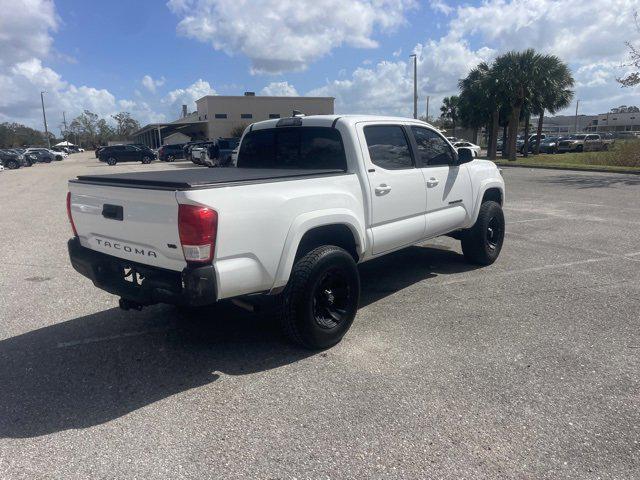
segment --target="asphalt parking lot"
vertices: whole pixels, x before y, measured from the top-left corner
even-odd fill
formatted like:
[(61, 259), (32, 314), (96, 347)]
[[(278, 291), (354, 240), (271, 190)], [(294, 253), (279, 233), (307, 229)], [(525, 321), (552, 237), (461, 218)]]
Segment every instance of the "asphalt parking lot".
[(336, 348), (314, 354), (285, 344), (270, 319), (223, 304), (198, 318), (183, 318), (172, 307), (158, 306), (139, 312), (119, 311), (116, 298), (98, 290), (69, 266), (65, 243), (71, 233), (65, 210), (66, 180), (79, 174), (144, 169), (190, 168), (186, 163), (105, 166), (87, 152), (53, 164), (0, 173), (0, 478), (494, 478), (638, 479), (640, 462), (640, 176), (505, 168), (507, 234), (502, 255), (494, 266), (477, 269), (465, 263), (457, 241), (444, 238), (362, 265), (362, 306), (351, 331)]

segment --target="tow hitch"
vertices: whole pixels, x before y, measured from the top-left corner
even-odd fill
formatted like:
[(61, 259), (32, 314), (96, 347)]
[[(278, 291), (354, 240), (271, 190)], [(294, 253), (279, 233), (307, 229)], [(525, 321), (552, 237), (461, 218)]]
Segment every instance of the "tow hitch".
[(134, 301), (129, 300), (124, 298), (120, 298), (119, 301), (119, 306), (121, 309), (126, 311), (131, 310), (135, 310), (140, 311), (143, 309), (144, 305)]

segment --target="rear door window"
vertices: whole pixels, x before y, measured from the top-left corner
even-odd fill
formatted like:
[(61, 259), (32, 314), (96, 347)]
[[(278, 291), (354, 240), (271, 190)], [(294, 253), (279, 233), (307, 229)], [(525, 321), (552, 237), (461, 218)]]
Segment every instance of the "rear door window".
[(238, 155), (237, 166), (241, 168), (275, 168), (298, 169), (334, 169), (347, 170), (346, 157), (340, 133), (335, 128), (321, 127), (281, 127), (254, 131), (247, 133), (242, 141)]
[(367, 144), (370, 158), (373, 164), (387, 170), (396, 170), (413, 168), (413, 163), (407, 138), (402, 127), (398, 125), (378, 125), (364, 127), (364, 133)]

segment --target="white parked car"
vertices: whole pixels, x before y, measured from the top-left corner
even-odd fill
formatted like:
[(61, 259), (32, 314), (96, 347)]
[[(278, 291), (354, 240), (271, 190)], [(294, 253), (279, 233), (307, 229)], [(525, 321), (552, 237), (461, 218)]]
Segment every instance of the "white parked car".
[(489, 265), (497, 259), (503, 243), (505, 228), (503, 211), (505, 184), (494, 162), (473, 159), (471, 149), (456, 150), (436, 128), (418, 120), (389, 117), (322, 115), (269, 120), (253, 124), (241, 138), (236, 168), (191, 169), (80, 176), (69, 183), (67, 207), (74, 236), (68, 243), (71, 264), (78, 272), (92, 280), (95, 286), (120, 297), (122, 309), (140, 309), (156, 302), (201, 307), (227, 298), (250, 310), (257, 295), (275, 295), (283, 330), (292, 341), (309, 348), (327, 348), (339, 342), (354, 320), (359, 305), (360, 279), (357, 264), (444, 234), (460, 240), (463, 254), (472, 264)]
[(456, 149), (462, 148), (466, 148), (470, 149), (473, 153), (473, 157), (476, 158), (480, 157), (481, 151), (481, 147), (470, 142), (466, 141), (459, 141), (453, 144)]

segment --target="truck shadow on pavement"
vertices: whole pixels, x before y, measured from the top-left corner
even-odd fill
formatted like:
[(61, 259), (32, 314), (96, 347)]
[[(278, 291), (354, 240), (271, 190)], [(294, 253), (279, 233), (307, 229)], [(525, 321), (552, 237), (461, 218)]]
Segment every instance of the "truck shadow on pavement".
[[(22, 438), (39, 436), (69, 429), (85, 428), (101, 424), (178, 393), (215, 382), (221, 374), (244, 375), (276, 368), (293, 363), (315, 353), (288, 345), (281, 337), (278, 327), (268, 313), (251, 314), (228, 303), (222, 303), (195, 316), (181, 314), (171, 306), (154, 306), (139, 312), (125, 312), (115, 308), (63, 322), (0, 341), (0, 438)], [(421, 247), (413, 247), (362, 265), (362, 307), (418, 282), (442, 274), (462, 272), (471, 268), (459, 254), (445, 250)]]

